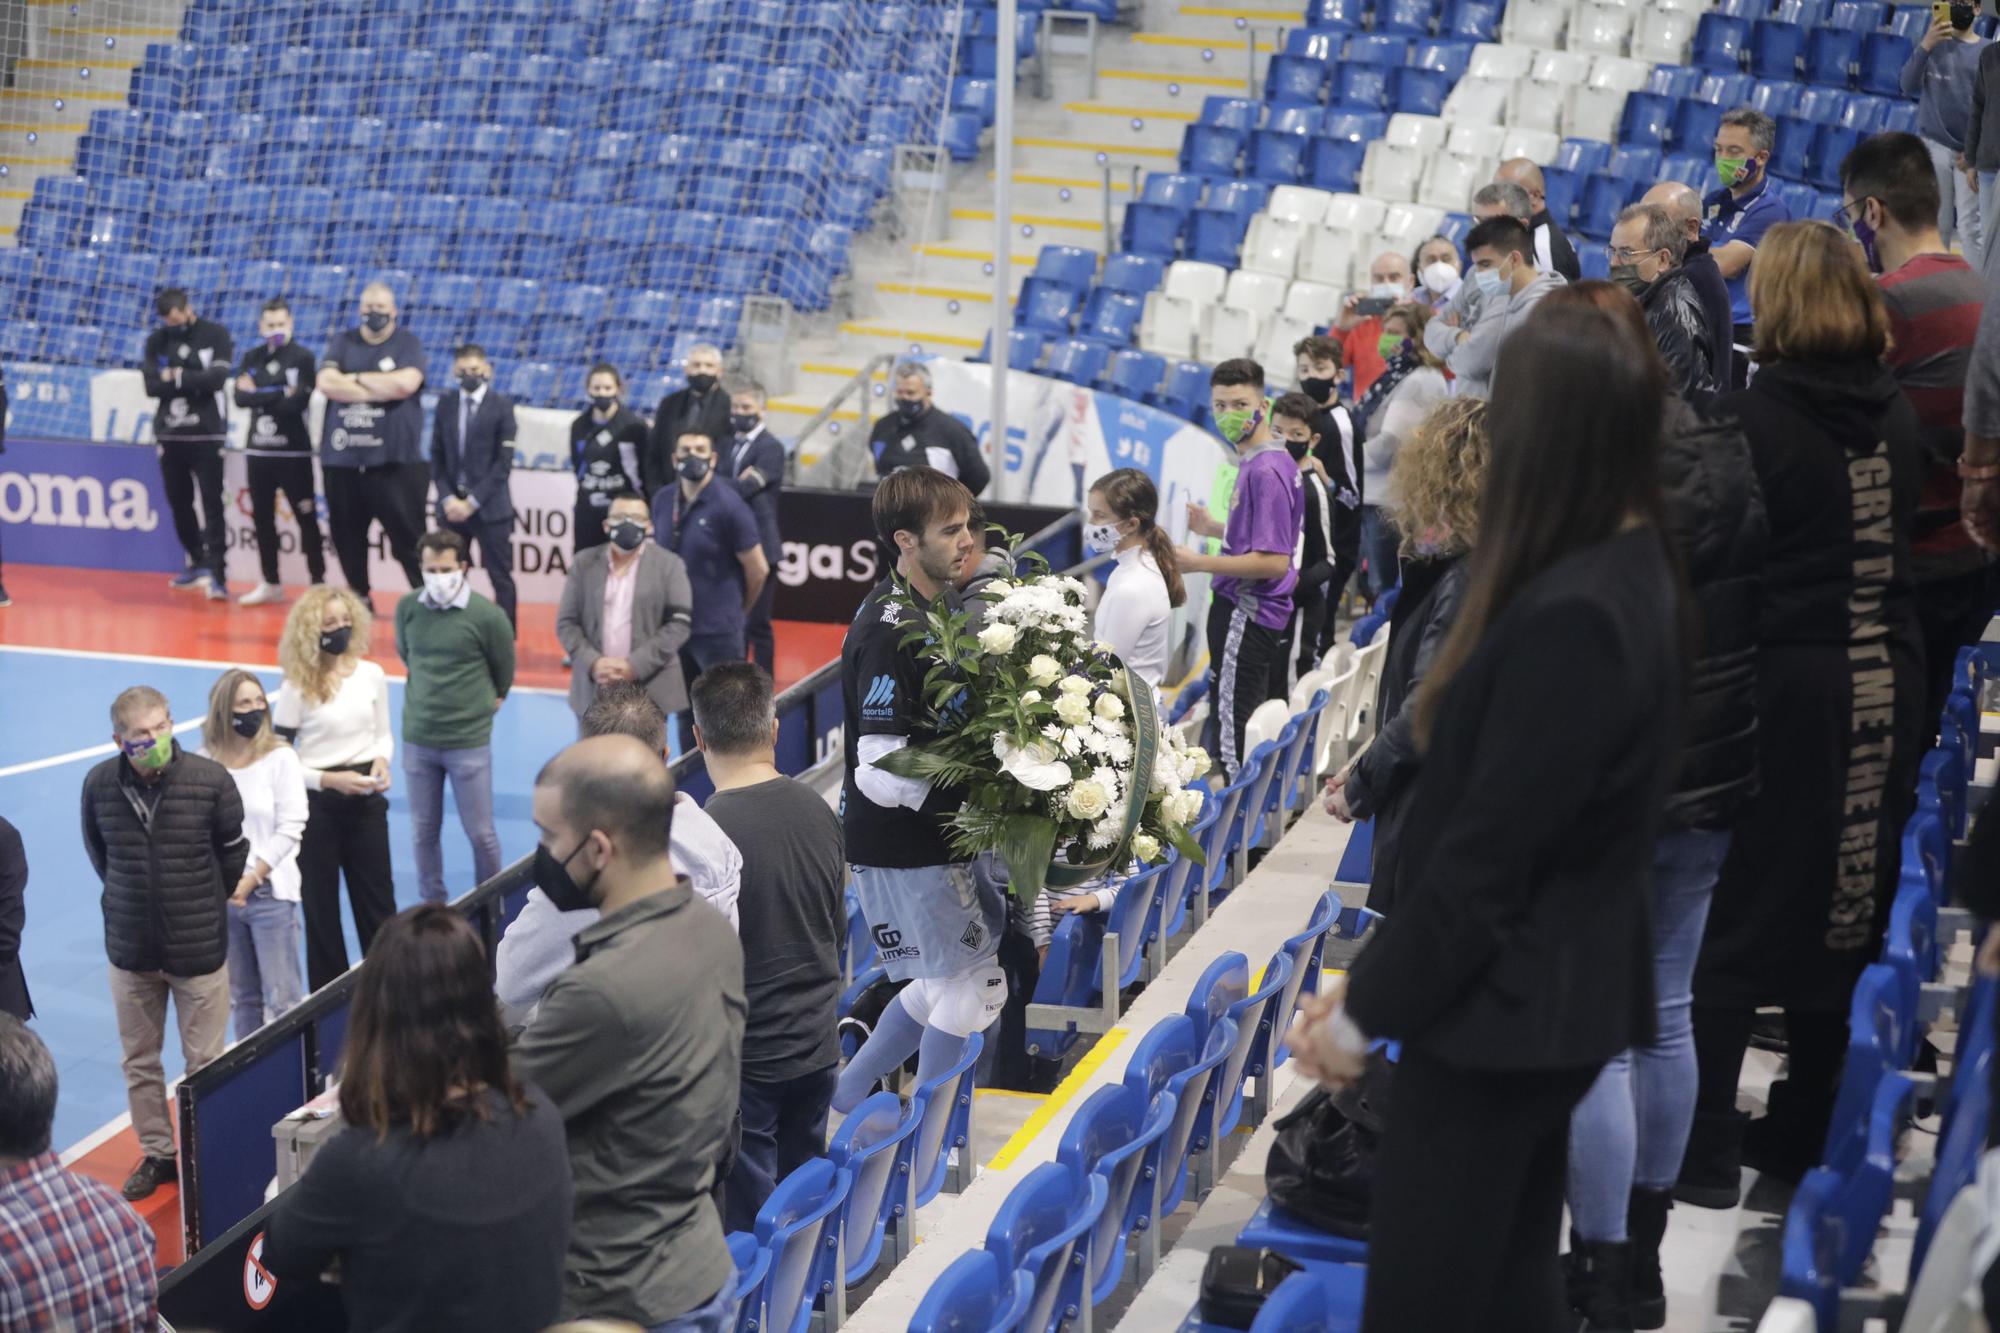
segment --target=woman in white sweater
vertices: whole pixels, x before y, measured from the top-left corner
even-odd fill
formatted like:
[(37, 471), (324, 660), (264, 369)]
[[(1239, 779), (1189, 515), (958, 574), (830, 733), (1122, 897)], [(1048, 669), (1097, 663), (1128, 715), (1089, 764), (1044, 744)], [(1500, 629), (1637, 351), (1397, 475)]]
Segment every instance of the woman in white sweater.
[(341, 927), (339, 896), (341, 877), (345, 875), (356, 931), (364, 956), (379, 926), (396, 912), (387, 823), (390, 760), (393, 754), (386, 676), (367, 656), (371, 618), (365, 603), (350, 590), (320, 585), (303, 594), (289, 614), (278, 653), (285, 680), (272, 705), (272, 725), (280, 735), (293, 740), (303, 769), (310, 815), (299, 853), (308, 981), (314, 991), (346, 972), (349, 962)]
[(212, 689), (203, 730), (204, 752), (230, 771), (243, 802), (243, 829), (250, 845), (245, 870), (230, 899), (228, 968), (234, 1038), (239, 1041), (292, 1008), (303, 998), (300, 944), (300, 875), (296, 855), (309, 818), (303, 768), (296, 753), (273, 734), (265, 691), (257, 677), (247, 670), (227, 670)]

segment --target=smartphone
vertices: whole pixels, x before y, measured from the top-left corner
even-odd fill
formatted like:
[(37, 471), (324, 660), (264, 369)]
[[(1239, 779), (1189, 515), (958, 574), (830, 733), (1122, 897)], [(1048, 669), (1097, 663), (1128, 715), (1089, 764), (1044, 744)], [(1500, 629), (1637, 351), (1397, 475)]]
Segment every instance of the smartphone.
[(1934, 23), (1940, 23), (1947, 24), (1951, 23), (1951, 6), (1948, 0), (1933, 0), (1931, 7)]
[(1386, 313), (1394, 303), (1386, 298), (1364, 297), (1356, 301), (1355, 312), (1361, 318), (1378, 317)]

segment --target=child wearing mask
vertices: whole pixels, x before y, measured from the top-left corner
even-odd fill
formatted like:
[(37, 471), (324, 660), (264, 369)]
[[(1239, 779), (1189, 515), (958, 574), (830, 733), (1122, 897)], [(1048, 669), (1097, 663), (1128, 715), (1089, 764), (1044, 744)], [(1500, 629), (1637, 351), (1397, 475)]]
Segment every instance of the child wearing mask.
[(1293, 595), (1294, 611), (1281, 639), (1281, 651), (1271, 665), (1270, 697), (1287, 697), (1299, 677), (1313, 669), (1333, 638), (1335, 614), (1347, 582), (1358, 562), (1360, 496), (1350, 483), (1332, 481), (1321, 462), (1322, 440), (1313, 423), (1319, 414), (1308, 396), (1295, 392), (1279, 398), (1272, 408), (1272, 429), (1298, 467), (1303, 507), (1299, 541), (1293, 560), (1299, 579)]

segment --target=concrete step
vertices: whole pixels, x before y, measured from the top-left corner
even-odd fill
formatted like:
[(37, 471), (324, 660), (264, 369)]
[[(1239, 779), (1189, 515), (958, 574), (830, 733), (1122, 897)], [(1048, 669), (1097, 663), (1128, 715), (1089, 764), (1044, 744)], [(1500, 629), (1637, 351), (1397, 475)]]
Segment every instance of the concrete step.
[(1203, 100), (1209, 96), (1248, 96), (1248, 79), (1243, 69), (1228, 70), (1226, 61), (1223, 69), (1194, 72), (1184, 68), (1124, 67), (1099, 70), (1099, 91), (1104, 101), (1136, 107), (1150, 108), (1155, 117), (1161, 112), (1182, 111), (1198, 116)]
[(110, 92), (122, 99), (129, 86), (130, 77), (137, 64), (136, 60), (109, 60), (90, 62), (23, 59), (16, 64), (15, 89), (23, 91), (42, 91), (73, 95)]
[(868, 290), (856, 292), (857, 316), (892, 330), (905, 327), (970, 339), (976, 349), (991, 325), (993, 304), (990, 291), (973, 288), (941, 287), (908, 280), (885, 279), (872, 283)]
[(54, 162), (68, 163), (73, 161), (76, 148), (87, 126), (77, 122), (64, 122), (52, 119), (47, 121), (27, 120), (0, 122), (0, 160), (16, 158), (45, 159)]
[[(991, 292), (995, 255), (989, 236), (986, 244), (958, 242), (935, 242), (914, 247), (907, 268), (914, 280), (928, 286)], [(1016, 246), (1009, 249), (1013, 291), (1017, 292), (1025, 275), (1033, 269), (1038, 253), (1034, 247)]]
[(1061, 103), (1066, 135), (1117, 146), (1113, 153), (1138, 147), (1163, 149), (1178, 153), (1185, 127), (1199, 119), (1200, 99), (1192, 98), (1167, 106), (1139, 105), (1129, 101), (1074, 100)]
[[(1009, 215), (1016, 251), (1025, 246), (1036, 253), (1045, 244), (1073, 245), (1103, 250), (1104, 230), (1101, 218), (1094, 213), (1083, 216), (1054, 213), (1029, 213), (1017, 208)], [(982, 206), (955, 207), (950, 210), (947, 242), (954, 245), (990, 244), (993, 232), (994, 214), (990, 201)], [(1114, 228), (1118, 215), (1114, 210)]]
[(1179, 159), (1179, 125), (1172, 145), (1142, 145), (1114, 135), (1099, 135), (1088, 138), (1068, 138), (1018, 129), (1014, 140), (1016, 172), (1072, 178), (1095, 176), (1108, 161), (1121, 176), (1128, 165), (1138, 165), (1143, 171), (1172, 170)]
[(169, 21), (151, 22), (142, 18), (113, 22), (85, 15), (52, 25), (42, 34), (39, 41), (31, 41), (31, 54), (36, 59), (88, 65), (91, 61), (116, 60), (140, 61), (148, 44), (175, 41), (178, 35), (177, 5), (176, 16)]
[[(1104, 174), (1099, 168), (1074, 175), (1048, 175), (1019, 171), (1012, 175), (1012, 203), (1016, 211), (1045, 215), (1065, 215), (1080, 220), (1094, 219), (1103, 222)], [(1128, 168), (1112, 171), (1110, 194), (1115, 222), (1120, 208), (1131, 195), (1133, 178)], [(989, 172), (978, 188), (989, 198), (992, 192), (993, 173)], [(953, 196), (956, 201), (970, 205), (975, 196), (962, 190)]]

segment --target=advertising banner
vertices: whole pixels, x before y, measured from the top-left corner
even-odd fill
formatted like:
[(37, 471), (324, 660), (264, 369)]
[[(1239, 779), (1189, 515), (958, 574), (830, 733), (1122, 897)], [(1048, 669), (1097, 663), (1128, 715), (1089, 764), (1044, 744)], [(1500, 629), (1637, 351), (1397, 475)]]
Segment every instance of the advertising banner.
[(126, 445), (61, 442), (11, 435), (0, 459), (0, 526), (4, 526), (4, 556), (8, 562), (122, 570), (174, 571), (185, 563), (174, 534), (154, 450)]

